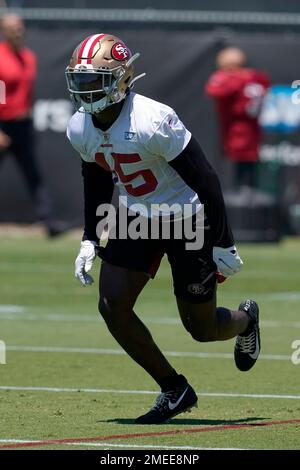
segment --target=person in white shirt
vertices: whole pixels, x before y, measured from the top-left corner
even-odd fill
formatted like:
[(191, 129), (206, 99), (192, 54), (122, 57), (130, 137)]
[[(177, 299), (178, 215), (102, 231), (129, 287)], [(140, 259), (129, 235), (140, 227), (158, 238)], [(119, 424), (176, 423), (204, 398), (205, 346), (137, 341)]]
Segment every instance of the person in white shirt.
[[(228, 277), (238, 272), (243, 264), (238, 254), (227, 218), (222, 192), (217, 176), (205, 157), (197, 141), (185, 127), (173, 109), (132, 91), (133, 83), (143, 75), (135, 77), (133, 63), (140, 54), (132, 54), (122, 40), (110, 34), (96, 34), (88, 37), (76, 47), (66, 71), (68, 89), (77, 111), (71, 118), (67, 131), (68, 138), (81, 157), (84, 188), (85, 227), (80, 251), (75, 263), (75, 274), (83, 285), (89, 285), (94, 281), (89, 273), (97, 253), (102, 259), (99, 287), (99, 310), (113, 336), (130, 356), (149, 373), (161, 388), (161, 393), (150, 411), (136, 419), (137, 424), (159, 424), (197, 405), (197, 396), (185, 377), (175, 371), (153, 340), (151, 334), (133, 310), (136, 300), (149, 279), (155, 275), (163, 255), (167, 254), (172, 271), (175, 294), (180, 315), (184, 326), (196, 341), (216, 341), (236, 337), (235, 362), (240, 370), (249, 370), (256, 362), (260, 349), (259, 310), (255, 301), (248, 299), (242, 302), (236, 312), (216, 305), (216, 289), (218, 276)], [(183, 220), (187, 205), (195, 229), (199, 210), (204, 206), (205, 218), (204, 245), (198, 249), (188, 249), (186, 233), (179, 239), (172, 233), (169, 238), (153, 236), (150, 229), (145, 237), (130, 237), (129, 224), (142, 215), (150, 226), (155, 218), (161, 228), (166, 219), (174, 229), (175, 220)], [(105, 247), (98, 247), (103, 218), (99, 207), (111, 202), (115, 183), (118, 188), (120, 201), (118, 215), (126, 207), (127, 214), (126, 223), (126, 237), (119, 217)], [(162, 213), (151, 210), (162, 205)]]

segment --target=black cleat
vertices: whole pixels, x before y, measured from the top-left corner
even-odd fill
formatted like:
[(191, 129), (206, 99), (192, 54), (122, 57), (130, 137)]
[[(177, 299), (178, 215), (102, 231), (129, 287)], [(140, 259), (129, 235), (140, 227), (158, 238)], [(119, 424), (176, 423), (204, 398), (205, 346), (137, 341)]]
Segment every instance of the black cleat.
[(239, 305), (239, 310), (244, 311), (250, 316), (250, 322), (248, 328), (244, 333), (237, 336), (235, 346), (234, 352), (235, 364), (240, 371), (249, 371), (254, 365), (259, 355), (261, 347), (260, 341), (259, 320), (259, 308), (255, 301), (248, 299)]
[(197, 407), (197, 395), (191, 386), (187, 382), (184, 384), (179, 386), (173, 390), (165, 392), (163, 392), (157, 397), (155, 405), (146, 414), (139, 417), (135, 420), (135, 424), (162, 424), (168, 422), (173, 417), (181, 413), (191, 411), (191, 408)]

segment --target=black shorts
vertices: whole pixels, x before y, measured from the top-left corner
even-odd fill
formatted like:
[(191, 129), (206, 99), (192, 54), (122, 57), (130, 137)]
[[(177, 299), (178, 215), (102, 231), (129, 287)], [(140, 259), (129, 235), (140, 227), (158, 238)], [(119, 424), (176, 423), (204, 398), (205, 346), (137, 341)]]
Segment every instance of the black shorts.
[(164, 254), (166, 254), (172, 270), (174, 293), (177, 298), (193, 303), (203, 303), (212, 299), (216, 288), (216, 267), (212, 257), (212, 245), (210, 239), (210, 230), (205, 230), (203, 247), (199, 250), (186, 250), (186, 239), (159, 239), (121, 239), (109, 238), (106, 246), (99, 249), (98, 255), (105, 261), (111, 264), (131, 270), (140, 271), (145, 273), (154, 278)]

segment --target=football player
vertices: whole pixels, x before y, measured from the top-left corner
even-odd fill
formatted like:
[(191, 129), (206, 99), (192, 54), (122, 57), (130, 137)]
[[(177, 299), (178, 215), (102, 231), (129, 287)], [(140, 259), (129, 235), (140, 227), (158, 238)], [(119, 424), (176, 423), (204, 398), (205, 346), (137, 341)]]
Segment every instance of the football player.
[(236, 337), (234, 354), (237, 367), (243, 371), (249, 370), (256, 362), (260, 349), (258, 305), (250, 298), (242, 302), (236, 311), (216, 306), (217, 271), (225, 277), (233, 276), (242, 266), (227, 219), (221, 188), (216, 174), (206, 159), (198, 143), (170, 107), (133, 92), (131, 87), (140, 76), (134, 77), (134, 63), (140, 54), (132, 54), (122, 40), (110, 34), (96, 34), (88, 37), (76, 47), (66, 71), (68, 90), (78, 111), (71, 118), (67, 132), (68, 138), (81, 157), (84, 188), (85, 225), (80, 251), (75, 263), (75, 275), (85, 287), (94, 281), (89, 273), (96, 255), (100, 235), (96, 229), (99, 218), (96, 214), (97, 206), (111, 201), (115, 182), (128, 207), (138, 203), (147, 209), (153, 204), (190, 204), (195, 215), (200, 204), (204, 205), (206, 224), (204, 246), (199, 250), (187, 250), (184, 237), (180, 239), (109, 238), (106, 247), (99, 250), (102, 261), (99, 286), (99, 309), (112, 335), (133, 360), (152, 376), (162, 390), (151, 410), (136, 419), (137, 424), (159, 424), (197, 405), (197, 396), (185, 377), (174, 369), (155, 343), (149, 331), (133, 310), (136, 300), (149, 279), (155, 275), (162, 257), (165, 253), (171, 266), (176, 300), (183, 325), (195, 340), (202, 342), (224, 340)]

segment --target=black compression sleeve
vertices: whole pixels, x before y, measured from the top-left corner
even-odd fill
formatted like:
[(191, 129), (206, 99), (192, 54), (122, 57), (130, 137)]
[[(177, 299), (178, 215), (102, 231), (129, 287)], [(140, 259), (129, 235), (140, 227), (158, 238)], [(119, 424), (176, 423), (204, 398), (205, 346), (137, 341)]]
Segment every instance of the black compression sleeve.
[(201, 148), (196, 139), (192, 137), (189, 143), (186, 147), (176, 158), (168, 163), (174, 168), (189, 187), (193, 189), (198, 195), (200, 200), (204, 205), (205, 213), (211, 226), (211, 232), (213, 236), (213, 245), (226, 248), (232, 246), (234, 242), (233, 236), (228, 221), (223, 196), (219, 180), (215, 172), (207, 160)]
[(82, 160), (82, 173), (84, 189), (84, 227), (83, 240), (90, 240), (99, 242), (96, 232), (96, 227), (101, 217), (96, 216), (97, 207), (101, 204), (111, 202), (114, 185), (112, 179), (112, 174), (102, 168), (96, 163), (88, 163)]

